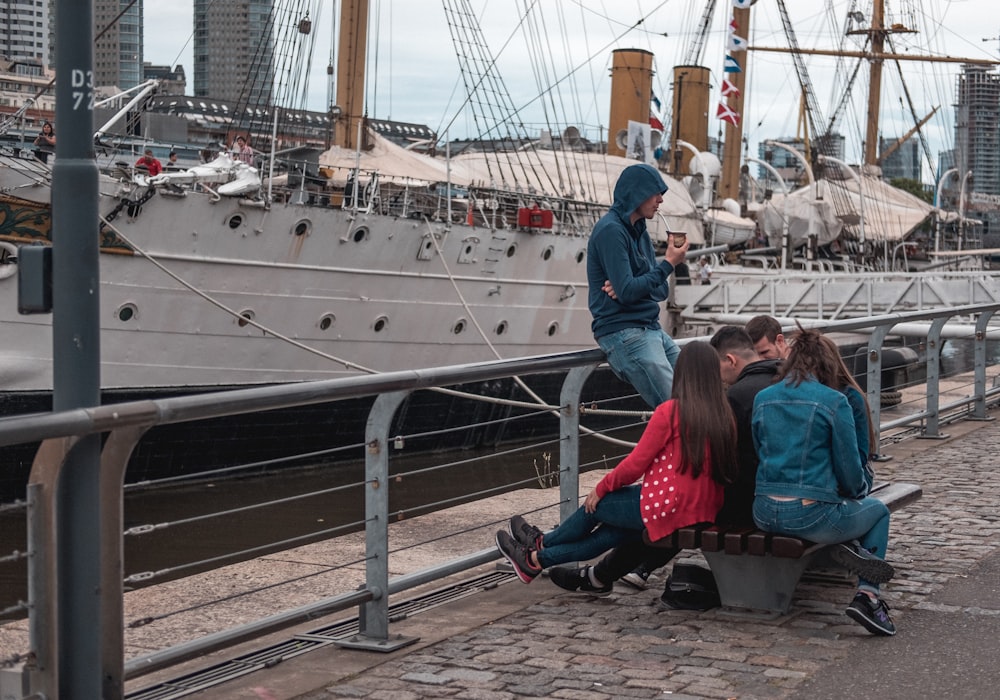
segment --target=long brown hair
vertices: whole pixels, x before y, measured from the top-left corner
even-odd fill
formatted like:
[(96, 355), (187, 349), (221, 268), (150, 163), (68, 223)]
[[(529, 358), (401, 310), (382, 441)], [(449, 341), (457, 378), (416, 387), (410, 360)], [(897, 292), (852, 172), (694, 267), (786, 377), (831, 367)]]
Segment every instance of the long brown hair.
[(864, 399), (868, 423), (869, 443), (869, 453), (875, 453), (877, 446), (877, 439), (866, 396), (845, 364), (834, 341), (814, 329), (803, 329), (800, 325), (792, 343), (788, 357), (784, 360), (778, 374), (778, 381), (787, 380), (796, 386), (810, 377), (835, 390), (842, 391), (849, 386), (858, 391)]
[(707, 342), (697, 341), (686, 344), (682, 349), (676, 363), (671, 397), (677, 400), (679, 426), (682, 448), (681, 473), (690, 468), (693, 476), (699, 476), (706, 461), (710, 461), (710, 474), (719, 483), (730, 483), (736, 476), (735, 444), (736, 440), (735, 421), (721, 379), (718, 354)]

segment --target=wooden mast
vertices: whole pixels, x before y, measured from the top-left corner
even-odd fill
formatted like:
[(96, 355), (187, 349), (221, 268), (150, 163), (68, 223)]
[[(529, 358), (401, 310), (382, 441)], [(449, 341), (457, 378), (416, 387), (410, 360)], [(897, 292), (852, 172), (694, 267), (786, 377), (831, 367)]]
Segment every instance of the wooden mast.
[(338, 46), (336, 98), (336, 105), (330, 112), (336, 112), (339, 107), (339, 113), (335, 118), (333, 144), (353, 151), (357, 146), (358, 125), (362, 122), (365, 116), (364, 96), (365, 92), (365, 59), (369, 0), (342, 0)]
[(884, 25), (884, 0), (874, 0), (872, 21), (869, 33), (873, 57), (870, 63), (870, 78), (868, 98), (868, 115), (866, 131), (864, 165), (876, 165), (878, 160), (878, 148), (882, 71), (886, 32)]
[[(738, 200), (742, 159), (742, 118), (744, 106), (743, 94), (745, 89), (747, 61), (747, 51), (726, 53), (736, 61), (741, 68), (740, 72), (729, 73), (725, 74), (740, 92), (729, 100), (729, 108), (741, 116), (738, 124), (726, 123), (718, 198)], [(738, 31), (745, 34), (749, 33), (750, 8), (734, 8), (733, 15)]]

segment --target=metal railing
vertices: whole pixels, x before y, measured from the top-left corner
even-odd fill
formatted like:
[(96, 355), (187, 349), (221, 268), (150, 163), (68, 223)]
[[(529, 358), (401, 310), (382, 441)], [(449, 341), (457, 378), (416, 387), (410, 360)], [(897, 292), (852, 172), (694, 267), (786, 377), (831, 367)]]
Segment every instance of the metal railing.
[[(389, 596), (495, 560), (500, 556), (491, 547), (407, 575), (389, 578), (388, 558), (389, 497), (392, 486), (389, 471), (392, 420), (403, 400), (413, 391), (544, 373), (565, 373), (558, 405), (559, 435), (559, 518), (566, 519), (579, 503), (580, 396), (587, 379), (605, 359), (600, 349), (582, 352), (197, 395), (120, 404), (0, 420), (0, 446), (41, 441), (27, 489), (28, 547), (28, 604), (30, 652), (19, 667), (2, 670), (8, 688), (13, 681), (29, 697), (59, 698), (58, 665), (60, 622), (74, 611), (58, 609), (55, 566), (59, 547), (97, 546), (102, 553), (100, 605), (101, 666), (99, 670), (104, 698), (123, 697), (125, 680), (330, 613), (359, 606), (359, 633), (346, 642), (354, 647), (387, 651), (416, 641), (390, 635)], [(130, 455), (147, 431), (157, 426), (377, 395), (367, 421), (365, 436), (364, 508), (365, 556), (364, 584), (357, 590), (335, 596), (125, 662), (123, 638), (123, 481)], [(869, 332), (867, 393), (875, 424), (884, 432), (905, 428), (924, 437), (940, 437), (943, 422), (965, 418), (987, 420), (986, 407), (1000, 400), (999, 389), (987, 386), (989, 322), (1000, 303), (817, 323), (826, 332)], [(882, 348), (895, 326), (927, 322), (924, 405), (881, 423)], [(104, 435), (100, 466), (100, 532), (56, 533), (54, 527), (61, 470), (75, 447), (92, 435)], [(974, 362), (966, 396), (942, 404), (939, 400), (939, 349), (949, 318), (975, 317), (974, 329), (967, 338), (973, 345)]]

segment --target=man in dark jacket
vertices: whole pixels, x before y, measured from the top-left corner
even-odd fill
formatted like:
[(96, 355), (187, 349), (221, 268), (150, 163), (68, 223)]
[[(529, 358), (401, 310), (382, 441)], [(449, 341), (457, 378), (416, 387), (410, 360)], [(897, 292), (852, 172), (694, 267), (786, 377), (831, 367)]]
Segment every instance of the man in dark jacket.
[[(739, 326), (724, 326), (715, 333), (710, 342), (719, 356), (722, 379), (728, 386), (727, 395), (736, 420), (738, 473), (736, 482), (726, 487), (724, 504), (716, 519), (717, 524), (753, 527), (752, 510), (757, 467), (759, 462), (753, 443), (751, 424), (754, 398), (758, 392), (772, 384), (781, 360), (761, 360), (749, 335)], [(630, 585), (642, 587), (650, 572), (663, 566), (680, 552), (675, 548), (655, 547), (639, 542), (623, 544), (611, 551), (593, 566), (575, 567), (553, 567), (550, 571), (550, 579), (562, 588), (597, 594), (609, 594), (615, 580), (623, 576)]]
[(735, 417), (737, 428), (737, 457), (739, 468), (736, 482), (727, 486), (724, 505), (715, 521), (720, 524), (753, 526), (752, 509), (757, 468), (759, 462), (754, 446), (751, 428), (751, 422), (754, 400), (758, 392), (773, 384), (781, 360), (773, 359), (761, 359), (754, 347), (753, 341), (744, 329), (736, 326), (724, 326), (715, 333), (710, 342), (720, 357), (720, 370), (724, 384), (728, 384), (727, 397)]
[(647, 164), (635, 164), (624, 169), (616, 184), (612, 207), (596, 224), (589, 239), (587, 256), (588, 305), (592, 315), (592, 329), (596, 340), (605, 353), (609, 364), (617, 376), (633, 385), (646, 402), (653, 408), (670, 398), (674, 364), (680, 349), (659, 324), (660, 303), (668, 299), (668, 280), (676, 265), (684, 260), (689, 245), (668, 246), (664, 260), (657, 262), (645, 222), (655, 216), (668, 188), (657, 169)]

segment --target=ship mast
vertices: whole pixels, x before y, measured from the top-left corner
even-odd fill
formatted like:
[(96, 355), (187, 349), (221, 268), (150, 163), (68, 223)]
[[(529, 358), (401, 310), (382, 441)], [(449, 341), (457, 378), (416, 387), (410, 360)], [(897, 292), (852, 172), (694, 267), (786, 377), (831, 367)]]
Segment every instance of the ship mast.
[(871, 45), (869, 51), (840, 51), (832, 50), (750, 46), (750, 50), (756, 51), (864, 58), (870, 60), (870, 80), (868, 97), (864, 165), (877, 165), (879, 161), (878, 150), (878, 137), (882, 75), (883, 64), (886, 59), (899, 61), (903, 60), (912, 61), (949, 62), (978, 65), (998, 65), (1000, 61), (995, 60), (929, 56), (889, 53), (885, 52), (886, 37), (896, 33), (913, 33), (917, 31), (901, 25), (885, 26), (885, 0), (873, 0), (873, 14), (870, 28), (849, 31), (848, 34), (860, 34), (869, 36)]
[(336, 94), (337, 98), (336, 105), (331, 108), (331, 116), (335, 118), (333, 144), (353, 151), (357, 146), (358, 126), (364, 118), (365, 57), (367, 45), (368, 0), (342, 0), (338, 49)]
[[(725, 136), (718, 194), (720, 198), (737, 200), (739, 195), (740, 173), (742, 162), (742, 117), (737, 124), (726, 122)], [(732, 110), (742, 116), (744, 105), (743, 95), (745, 88), (747, 59), (746, 52), (733, 53), (733, 57), (740, 65), (741, 71), (731, 74), (731, 81), (738, 90), (729, 105)], [(733, 19), (739, 28), (749, 28), (750, 8), (733, 8)]]

